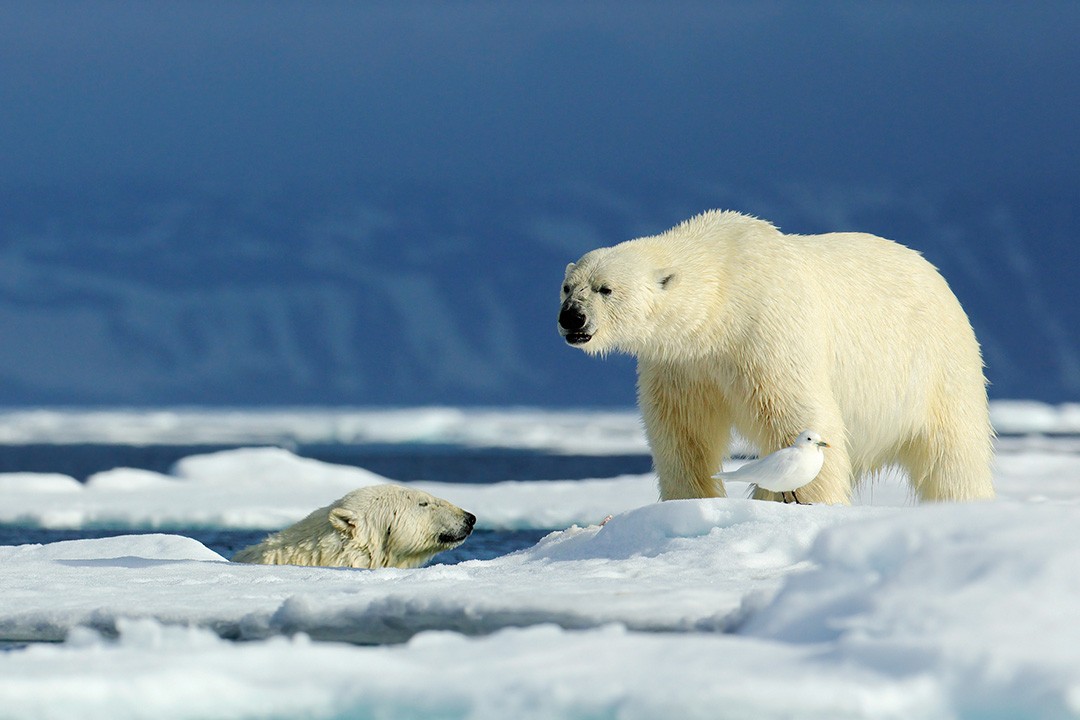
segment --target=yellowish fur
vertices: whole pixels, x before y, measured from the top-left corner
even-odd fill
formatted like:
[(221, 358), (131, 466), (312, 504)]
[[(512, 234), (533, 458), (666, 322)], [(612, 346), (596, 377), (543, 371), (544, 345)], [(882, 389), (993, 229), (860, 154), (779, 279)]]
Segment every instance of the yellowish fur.
[(446, 501), (421, 491), (390, 484), (366, 487), (353, 491), (331, 505), (315, 510), (302, 520), (269, 537), (261, 543), (242, 549), (233, 558), (233, 562), (364, 568), (409, 568), (421, 566), (437, 553), (459, 545), (471, 532), (476, 517)]
[(581, 313), (586, 341), (576, 337), (576, 345), (590, 354), (620, 351), (638, 357), (638, 395), (663, 499), (726, 495), (723, 485), (711, 478), (726, 454), (733, 428), (755, 444), (763, 455), (788, 445), (803, 428), (814, 428), (831, 444), (821, 474), (798, 494), (802, 500), (821, 503), (849, 503), (857, 479), (895, 462), (907, 469), (916, 496), (923, 500), (968, 500), (994, 497), (991, 477), (992, 437), (980, 349), (966, 314), (940, 274), (920, 254), (897, 243), (867, 234), (786, 235), (767, 222), (732, 212), (709, 211), (662, 234), (592, 251), (567, 267), (561, 299), (564, 309)]

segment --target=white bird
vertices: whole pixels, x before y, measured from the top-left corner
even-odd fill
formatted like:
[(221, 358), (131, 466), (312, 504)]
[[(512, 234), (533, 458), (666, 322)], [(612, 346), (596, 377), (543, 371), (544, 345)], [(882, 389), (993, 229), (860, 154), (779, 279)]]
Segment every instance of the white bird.
[(713, 479), (745, 481), (759, 488), (782, 494), (784, 502), (788, 502), (785, 493), (790, 492), (795, 502), (801, 504), (794, 492), (809, 483), (820, 473), (824, 460), (824, 454), (822, 449), (829, 446), (816, 431), (806, 429), (799, 434), (793, 445), (779, 450), (757, 460), (749, 461), (735, 470), (714, 474)]

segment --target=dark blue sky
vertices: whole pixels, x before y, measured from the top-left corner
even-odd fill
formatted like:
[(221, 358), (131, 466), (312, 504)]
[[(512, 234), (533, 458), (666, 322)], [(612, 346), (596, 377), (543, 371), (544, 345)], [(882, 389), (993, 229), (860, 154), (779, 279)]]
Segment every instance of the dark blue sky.
[[(0, 2), (0, 240), (8, 279), (0, 278), (0, 337), (32, 358), (67, 355), (69, 328), (86, 320), (100, 346), (85, 375), (63, 363), (46, 379), (40, 363), (0, 350), (0, 378), (18, 391), (0, 394), (0, 402), (370, 402), (505, 402), (576, 404), (632, 402), (632, 371), (580, 359), (557, 342), (550, 302), (565, 262), (588, 248), (663, 229), (700, 210), (721, 205), (761, 215), (791, 231), (866, 230), (911, 244), (940, 266), (969, 311), (986, 349), (993, 394), (1080, 400), (1077, 212), (1080, 192), (1080, 2), (547, 2)], [(257, 317), (243, 332), (269, 340), (246, 357), (207, 355), (239, 328), (206, 322), (208, 297)], [(441, 345), (399, 317), (403, 282), (438, 310)], [(325, 311), (296, 305), (328, 287), (359, 309), (324, 328), (311, 323)], [(383, 360), (354, 327), (378, 326), (380, 345), (402, 354)], [(330, 247), (352, 274), (337, 276), (323, 264)], [(468, 379), (468, 364), (499, 356), (479, 372), (490, 384)], [(110, 369), (131, 380), (90, 389)], [(147, 359), (138, 374), (115, 365), (128, 356)], [(184, 391), (185, 372), (203, 382), (200, 392)], [(380, 290), (376, 280), (396, 271), (406, 275)], [(308, 346), (319, 346), (321, 360), (300, 361)], [(377, 393), (383, 373), (397, 378), (385, 394)], [(146, 339), (180, 322), (176, 337)]]
[(54, 2), (4, 3), (0, 22), (0, 153), (7, 182), (154, 181), (222, 187), (332, 182), (343, 177), (409, 178), (462, 183), (486, 178), (770, 177), (863, 182), (886, 176), (894, 181), (982, 185), (1023, 181), (1075, 184), (1080, 145), (1079, 8), (1073, 2), (651, 3)]

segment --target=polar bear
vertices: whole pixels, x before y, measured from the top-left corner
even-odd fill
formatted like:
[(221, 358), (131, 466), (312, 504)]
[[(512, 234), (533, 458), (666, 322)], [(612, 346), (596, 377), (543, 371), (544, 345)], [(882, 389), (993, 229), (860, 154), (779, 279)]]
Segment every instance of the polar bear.
[(438, 553), (459, 546), (471, 533), (476, 521), (474, 515), (428, 493), (394, 484), (381, 484), (361, 488), (351, 492), (332, 504), (314, 511), (302, 520), (269, 537), (261, 543), (242, 549), (232, 558), (234, 562), (265, 564), (282, 564), (363, 568), (412, 568), (421, 566)]
[[(980, 349), (967, 316), (939, 272), (918, 253), (895, 242), (867, 234), (844, 233), (804, 236), (783, 234), (770, 223), (730, 211), (708, 211), (661, 234), (591, 251), (566, 268), (557, 327), (567, 343), (595, 355), (619, 350), (638, 358), (638, 398), (663, 499), (725, 496), (723, 483), (712, 479), (727, 451), (733, 428), (765, 454), (790, 444), (802, 428), (813, 427), (832, 444), (818, 478), (799, 492), (803, 500), (847, 505), (858, 479), (894, 462), (905, 468), (915, 494), (920, 500), (960, 500), (992, 498), (992, 435)], [(777, 499), (776, 495), (760, 489), (755, 497)]]

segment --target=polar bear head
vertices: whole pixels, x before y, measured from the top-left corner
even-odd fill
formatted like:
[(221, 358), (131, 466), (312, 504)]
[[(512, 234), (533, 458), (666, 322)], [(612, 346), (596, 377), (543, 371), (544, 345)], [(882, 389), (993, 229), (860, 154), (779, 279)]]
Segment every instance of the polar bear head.
[(477, 517), (446, 501), (421, 491), (394, 484), (379, 484), (355, 490), (328, 506), (317, 509), (298, 522), (235, 554), (232, 561), (245, 563), (366, 568), (411, 568), (421, 566), (436, 554), (460, 545), (471, 533)]
[(652, 341), (655, 332), (665, 321), (666, 307), (671, 307), (665, 296), (678, 284), (679, 274), (674, 268), (650, 256), (649, 247), (641, 241), (631, 241), (611, 247), (593, 250), (567, 266), (560, 295), (561, 302), (558, 320), (558, 330), (567, 343), (591, 354), (619, 351), (637, 355)]
[(390, 484), (361, 488), (346, 495), (327, 509), (330, 524), (340, 536), (347, 555), (359, 550), (370, 557), (369, 567), (419, 567), (436, 554), (460, 545), (472, 532), (477, 517), (446, 501), (422, 491)]

